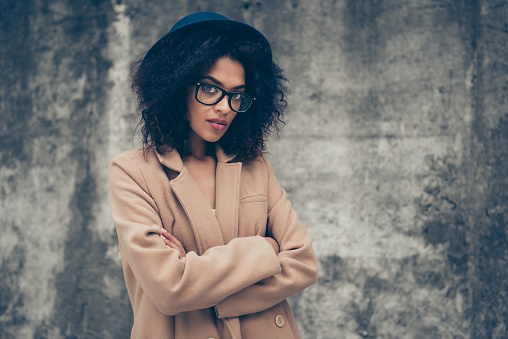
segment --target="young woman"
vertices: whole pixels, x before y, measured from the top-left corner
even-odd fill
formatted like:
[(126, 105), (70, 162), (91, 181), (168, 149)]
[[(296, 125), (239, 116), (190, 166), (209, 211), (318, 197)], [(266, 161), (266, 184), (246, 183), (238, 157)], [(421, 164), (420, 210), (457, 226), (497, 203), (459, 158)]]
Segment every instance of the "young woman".
[(125, 280), (134, 314), (133, 338), (299, 338), (300, 334), (286, 299), (317, 281), (317, 264), (310, 237), (299, 221), (263, 152), (267, 135), (281, 124), (285, 106), (283, 76), (279, 68), (273, 61), (269, 44), (263, 35), (252, 27), (217, 14), (207, 12), (189, 15), (177, 22), (170, 32), (157, 42), (134, 68), (132, 87), (138, 96), (144, 147), (124, 152), (113, 159), (109, 169), (111, 211), (117, 230)]

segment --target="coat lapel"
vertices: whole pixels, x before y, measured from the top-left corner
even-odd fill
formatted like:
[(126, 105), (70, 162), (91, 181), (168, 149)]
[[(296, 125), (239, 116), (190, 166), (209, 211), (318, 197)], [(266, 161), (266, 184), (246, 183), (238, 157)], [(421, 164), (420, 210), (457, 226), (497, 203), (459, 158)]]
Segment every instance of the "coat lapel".
[(217, 146), (216, 154), (217, 158), (216, 179), (216, 217), (220, 225), (225, 243), (226, 244), (230, 241), (238, 236), (239, 195), (240, 193), (241, 171), (242, 165), (240, 162), (234, 163), (227, 163), (235, 158), (234, 156), (225, 154), (221, 148)]
[(199, 254), (200, 256), (211, 247), (224, 245), (224, 241), (219, 224), (207, 202), (192, 176), (184, 166), (181, 158), (176, 150), (173, 150), (162, 154), (156, 153), (161, 164), (179, 173), (177, 177), (169, 182), (172, 189), (183, 208), (191, 225)]
[(181, 158), (176, 150), (161, 154), (157, 153), (160, 162), (165, 166), (180, 173), (176, 178), (170, 181), (170, 185), (181, 204), (189, 220), (195, 237), (198, 250), (201, 256), (209, 248), (226, 244), (238, 235), (238, 220), (241, 171), (242, 163), (229, 163), (235, 156), (225, 154), (223, 150), (217, 146), (216, 154), (217, 158), (216, 179), (216, 215), (214, 215), (197, 184), (184, 166)]
[(192, 227), (198, 249), (200, 255), (207, 251), (211, 247), (224, 245), (224, 241), (218, 221), (214, 216), (213, 212), (209, 204), (205, 199), (201, 191), (192, 177), (185, 167), (178, 177), (170, 182), (171, 186), (182, 206)]

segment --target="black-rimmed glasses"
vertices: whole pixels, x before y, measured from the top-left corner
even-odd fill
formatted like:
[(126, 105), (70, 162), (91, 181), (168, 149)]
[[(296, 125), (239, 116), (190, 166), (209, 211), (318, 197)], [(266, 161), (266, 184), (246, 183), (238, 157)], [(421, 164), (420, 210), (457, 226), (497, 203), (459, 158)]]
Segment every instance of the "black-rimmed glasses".
[(196, 100), (202, 104), (207, 105), (214, 105), (221, 101), (227, 94), (228, 98), (228, 103), (230, 108), (234, 111), (238, 113), (242, 113), (247, 111), (251, 106), (256, 97), (249, 94), (242, 92), (228, 92), (221, 88), (217, 86), (208, 83), (196, 82), (196, 86), (195, 95)]

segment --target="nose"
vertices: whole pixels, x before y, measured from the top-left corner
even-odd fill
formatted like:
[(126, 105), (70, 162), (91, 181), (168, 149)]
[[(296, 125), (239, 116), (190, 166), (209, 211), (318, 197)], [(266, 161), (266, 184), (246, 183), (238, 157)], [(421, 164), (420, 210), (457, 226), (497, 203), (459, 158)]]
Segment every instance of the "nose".
[(228, 96), (226, 94), (222, 99), (222, 100), (215, 104), (214, 108), (215, 110), (224, 114), (226, 114), (230, 112), (231, 110), (229, 106), (228, 100)]

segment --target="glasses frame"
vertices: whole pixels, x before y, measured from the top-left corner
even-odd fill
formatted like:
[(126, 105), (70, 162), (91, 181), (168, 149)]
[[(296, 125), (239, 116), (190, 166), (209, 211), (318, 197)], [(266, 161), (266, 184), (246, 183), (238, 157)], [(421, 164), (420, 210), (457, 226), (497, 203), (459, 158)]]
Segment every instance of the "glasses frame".
[[(196, 82), (195, 85), (195, 99), (200, 103), (204, 105), (211, 106), (216, 104), (222, 100), (227, 94), (228, 98), (228, 102), (229, 108), (233, 111), (237, 113), (243, 113), (249, 110), (256, 99), (253, 95), (243, 92), (229, 92), (215, 85), (203, 82)], [(205, 103), (203, 102), (198, 99), (198, 95), (199, 89), (202, 85), (205, 85), (210, 86), (217, 89), (221, 91), (221, 94), (219, 98), (213, 103)], [(232, 107), (231, 100), (231, 96), (236, 94), (240, 94), (245, 95), (252, 98), (253, 99), (249, 106), (244, 110), (240, 111), (236, 110)]]

